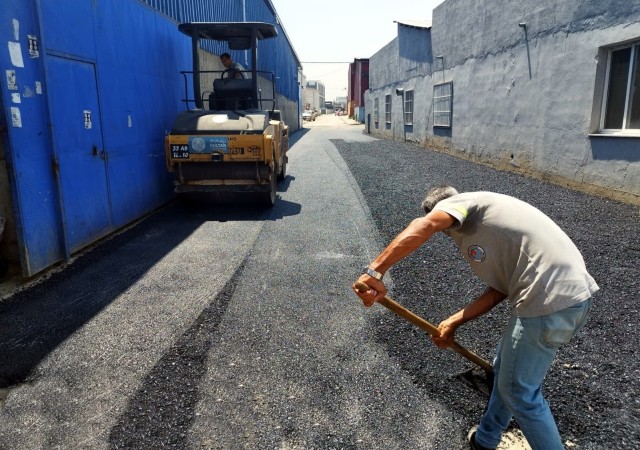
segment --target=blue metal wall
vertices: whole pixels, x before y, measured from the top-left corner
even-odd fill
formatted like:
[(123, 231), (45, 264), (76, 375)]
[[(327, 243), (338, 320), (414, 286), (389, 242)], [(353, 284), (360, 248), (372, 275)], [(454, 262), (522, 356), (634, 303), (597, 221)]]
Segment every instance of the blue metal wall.
[[(191, 0), (140, 0), (158, 11), (163, 13), (178, 23), (191, 22), (214, 22), (218, 21), (239, 22), (245, 21), (243, 18), (243, 0), (217, 0), (213, 1)], [(202, 44), (204, 48), (218, 55), (228, 50), (222, 44), (208, 41), (204, 41)], [(253, 0), (261, 2), (264, 0)]]
[(264, 70), (272, 71), (277, 74), (276, 85), (277, 92), (292, 100), (299, 101), (299, 95), (298, 72), (300, 64), (299, 60), (287, 37), (284, 29), (277, 16), (277, 14), (272, 4), (269, 0), (246, 1), (247, 15), (247, 21), (257, 21), (268, 22), (276, 25), (278, 32), (278, 38), (264, 41), (261, 46), (261, 56), (260, 63)]
[[(3, 122), (8, 128), (2, 135), (15, 219), (19, 250), (24, 273), (29, 274), (60, 259), (63, 254), (63, 234), (60, 218), (56, 182), (52, 169), (51, 139), (47, 124), (47, 98), (41, 93), (44, 89), (44, 69), (41, 57), (32, 57), (24, 51), (28, 46), (28, 35), (39, 36), (37, 11), (32, 2), (17, 1), (4, 2), (0, 11), (0, 41), (2, 45), (0, 55), (1, 86)], [(9, 45), (14, 50), (11, 55), (8, 49)]]
[[(185, 21), (253, 21), (277, 22), (269, 0), (219, 0), (208, 2), (189, 0), (65, 0), (3, 0), (0, 16), (0, 58), (2, 123), (7, 124), (3, 139), (23, 273), (28, 276), (69, 257), (75, 251), (142, 216), (168, 200), (173, 194), (164, 161), (163, 140), (177, 112), (183, 109), (184, 84), (178, 71), (191, 68), (190, 40), (177, 30), (177, 23)], [(263, 69), (276, 71), (278, 93), (297, 101), (297, 58), (278, 24), (280, 37), (265, 42), (260, 51), (259, 63)], [(210, 47), (218, 55), (224, 48)], [(235, 56), (240, 61), (245, 54), (238, 52)]]

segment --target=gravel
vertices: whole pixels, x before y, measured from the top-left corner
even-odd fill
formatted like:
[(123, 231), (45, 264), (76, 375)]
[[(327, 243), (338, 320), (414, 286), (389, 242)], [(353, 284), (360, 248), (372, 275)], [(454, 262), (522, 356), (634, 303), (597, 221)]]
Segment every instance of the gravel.
[[(639, 242), (637, 231), (638, 208), (466, 162), (401, 142), (334, 141), (361, 188), (363, 197), (347, 191), (355, 187), (338, 153), (322, 136), (301, 140), (291, 155), (292, 176), (280, 186), (281, 202), (271, 213), (258, 213), (230, 208), (195, 210), (172, 205), (104, 243), (58, 273), (0, 305), (0, 361), (0, 401), (0, 445), (0, 449), (83, 448), (436, 449), (463, 449), (465, 432), (478, 421), (487, 397), (459, 379), (472, 365), (453, 352), (435, 349), (424, 333), (381, 307), (364, 310), (349, 288), (376, 240), (360, 206), (364, 197), (383, 242), (387, 242), (420, 212), (419, 203), (430, 184), (452, 182), (461, 190), (495, 190), (529, 201), (556, 219), (584, 253), (588, 267), (601, 287), (589, 322), (583, 332), (562, 349), (547, 378), (545, 389), (568, 449), (640, 449), (637, 340), (638, 307), (631, 293), (637, 283)], [(435, 236), (431, 242), (394, 267), (391, 297), (436, 324), (484, 289), (445, 236)], [(458, 334), (459, 342), (490, 360), (509, 312), (503, 304), (486, 316), (463, 327)], [(335, 137), (339, 128), (328, 128), (323, 132)], [(329, 289), (318, 289), (320, 279)]]
[[(509, 172), (496, 170), (403, 142), (379, 140), (369, 143), (334, 140), (335, 144), (348, 165), (361, 189), (385, 245), (414, 218), (421, 215), (420, 204), (428, 187), (438, 184), (452, 184), (460, 191), (495, 191), (525, 200), (550, 216), (573, 240), (584, 256), (589, 271), (600, 286), (588, 323), (581, 333), (561, 349), (548, 374), (543, 388), (567, 447), (586, 449), (640, 449), (640, 364), (637, 352), (639, 344), (638, 259), (640, 255), (639, 210), (636, 206), (590, 195)], [(451, 241), (443, 235), (437, 235), (426, 245), (396, 265), (391, 272), (393, 280), (389, 296), (433, 323), (437, 323), (467, 303), (483, 290), (483, 285), (472, 273)], [(398, 357), (403, 369), (412, 375), (415, 384), (435, 398), (450, 405), (452, 414), (466, 418), (468, 427), (478, 422), (484, 400), (473, 394), (456, 376), (469, 368), (468, 363), (453, 352), (443, 352), (425, 343), (423, 332), (390, 313), (375, 323), (377, 339)], [(458, 342), (490, 360), (509, 314), (506, 302), (482, 318), (466, 325), (458, 331)]]

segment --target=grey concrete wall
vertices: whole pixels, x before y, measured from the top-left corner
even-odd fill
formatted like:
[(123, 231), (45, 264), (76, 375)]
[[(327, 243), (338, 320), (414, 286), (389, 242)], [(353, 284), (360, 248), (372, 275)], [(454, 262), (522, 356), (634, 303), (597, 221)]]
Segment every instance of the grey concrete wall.
[(289, 128), (289, 133), (293, 133), (293, 132), (302, 128), (302, 119), (299, 110), (298, 102), (293, 101), (284, 96), (278, 95), (277, 98), (278, 103), (278, 107), (280, 110), (284, 121)]
[[(398, 25), (398, 36), (370, 58), (369, 67), (369, 89), (365, 93), (365, 122), (367, 131), (370, 128), (373, 134), (386, 138), (420, 142), (425, 139), (431, 116), (433, 83), (432, 71), (437, 70), (441, 62), (435, 61), (432, 53), (431, 32), (427, 29), (417, 29)], [(398, 88), (414, 91), (414, 105), (413, 126), (404, 127), (402, 97), (395, 94)], [(385, 124), (385, 97), (388, 93), (392, 96), (392, 118), (391, 125)], [(376, 128), (374, 121), (374, 100), (379, 99), (379, 122)], [(366, 120), (371, 120), (370, 127)]]
[[(407, 65), (399, 56), (404, 32), (400, 26), (398, 38), (370, 58), (370, 78), (379, 81), (367, 93), (367, 111), (373, 118), (373, 99), (379, 96), (381, 117), (384, 111), (384, 94), (395, 91), (395, 87), (415, 87), (414, 124), (408, 138), (470, 159), (521, 172), (602, 194), (635, 202), (640, 199), (640, 137), (629, 138), (590, 136), (597, 129), (606, 67), (606, 46), (640, 38), (640, 1), (586, 0), (520, 2), (487, 0), (448, 0), (434, 10), (432, 31), (421, 31), (431, 39), (431, 52), (416, 62), (415, 76), (408, 76)], [(453, 82), (453, 119), (451, 129), (433, 129), (433, 84), (444, 80)], [(371, 129), (381, 136), (398, 139), (406, 136), (397, 132), (402, 119), (398, 101), (394, 94), (394, 125), (388, 129)], [(397, 61), (398, 67), (394, 69), (388, 61)], [(526, 28), (518, 26), (525, 21)]]

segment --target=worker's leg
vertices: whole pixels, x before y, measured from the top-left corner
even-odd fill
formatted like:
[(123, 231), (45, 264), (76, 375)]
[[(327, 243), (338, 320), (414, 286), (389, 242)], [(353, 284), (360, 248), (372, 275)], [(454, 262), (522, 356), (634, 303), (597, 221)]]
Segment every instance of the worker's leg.
[[(584, 324), (592, 301), (588, 300), (570, 308), (545, 316), (533, 318), (511, 318), (508, 329), (511, 334), (503, 336), (500, 367), (496, 386), (504, 407), (511, 412), (519, 425), (533, 450), (551, 450), (564, 448), (556, 425), (548, 404), (541, 394), (541, 385), (559, 347), (570, 339)], [(482, 444), (482, 433), (477, 441)], [(491, 407), (486, 411), (491, 414)]]
[(496, 448), (501, 439), (502, 431), (506, 429), (510, 422), (512, 417), (511, 412), (504, 403), (499, 393), (499, 384), (501, 369), (502, 358), (501, 356), (504, 343), (511, 341), (511, 336), (515, 322), (512, 318), (507, 327), (498, 347), (493, 365), (494, 375), (494, 381), (491, 395), (475, 435), (475, 442), (488, 449)]

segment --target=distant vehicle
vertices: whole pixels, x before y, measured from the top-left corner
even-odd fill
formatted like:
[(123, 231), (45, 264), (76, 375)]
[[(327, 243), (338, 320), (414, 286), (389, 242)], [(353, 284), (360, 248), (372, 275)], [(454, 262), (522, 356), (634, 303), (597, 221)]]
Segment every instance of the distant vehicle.
[(303, 120), (310, 121), (315, 121), (316, 117), (318, 116), (318, 112), (315, 110), (305, 110), (304, 112), (303, 110), (302, 116)]

